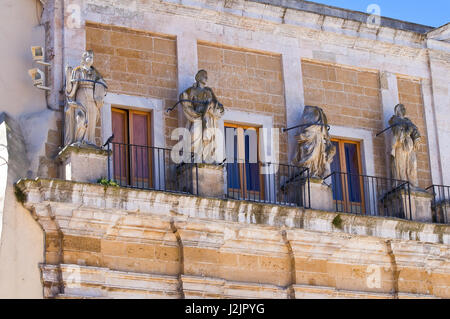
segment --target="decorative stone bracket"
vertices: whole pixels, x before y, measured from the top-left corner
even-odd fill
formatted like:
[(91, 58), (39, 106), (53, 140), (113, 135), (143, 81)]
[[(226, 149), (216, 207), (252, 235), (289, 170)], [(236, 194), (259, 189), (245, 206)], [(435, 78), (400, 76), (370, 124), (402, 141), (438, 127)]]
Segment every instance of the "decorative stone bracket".
[[(29, 209), (46, 234), (45, 262), (41, 267), (46, 296), (59, 298), (78, 297), (120, 298), (129, 297), (182, 297), (268, 298), (274, 296), (278, 298), (331, 298), (335, 297), (390, 298), (449, 297), (450, 264), (448, 260), (450, 237), (450, 226), (327, 212), (236, 201), (231, 201), (153, 191), (147, 191), (57, 180), (21, 180), (17, 185), (24, 194), (24, 206)], [(337, 215), (341, 218), (338, 226), (333, 221)]]

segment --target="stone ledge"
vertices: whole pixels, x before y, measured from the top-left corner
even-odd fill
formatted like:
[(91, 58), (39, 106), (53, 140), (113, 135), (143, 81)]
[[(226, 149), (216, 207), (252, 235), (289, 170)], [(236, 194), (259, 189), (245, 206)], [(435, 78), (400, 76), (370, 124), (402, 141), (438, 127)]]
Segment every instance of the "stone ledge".
[[(58, 283), (56, 273), (60, 270), (65, 290), (63, 294), (46, 295), (47, 298), (69, 299), (90, 298), (100, 299), (109, 298), (156, 298), (180, 298), (181, 296), (177, 289), (178, 276), (168, 276), (146, 273), (127, 272), (117, 271), (106, 268), (74, 265), (62, 263), (59, 267), (54, 265), (41, 265), (45, 286), (51, 286)], [(216, 278), (182, 275), (183, 287), (183, 294), (188, 298), (260, 298), (267, 299), (271, 298), (282, 299), (288, 298), (289, 291), (293, 290), (296, 298), (350, 298), (393, 299), (395, 295), (386, 293), (367, 292), (339, 289), (330, 287), (294, 284), (287, 287), (282, 287), (274, 285), (232, 281)], [(435, 297), (430, 295), (399, 293), (398, 298), (421, 299), (425, 298), (434, 299)], [(77, 281), (73, 280), (74, 271), (76, 271)]]
[(66, 146), (57, 154), (56, 159), (62, 161), (63, 161), (69, 156), (71, 152), (87, 154), (94, 154), (104, 156), (108, 156), (108, 154), (112, 151), (108, 151), (101, 148), (86, 144), (71, 144)]
[[(153, 298), (157, 297), (161, 298), (179, 297), (179, 292), (177, 291), (178, 281), (177, 276), (171, 276), (130, 272), (117, 271), (106, 268), (70, 264), (50, 265), (40, 264), (45, 292), (45, 297), (60, 298), (104, 298), (132, 296), (141, 295), (141, 297)], [(46, 287), (51, 287), (59, 282), (58, 277), (59, 271), (64, 287), (64, 294), (55, 294)]]
[[(23, 179), (16, 184), (26, 197), (24, 204), (27, 208), (53, 202), (58, 205), (64, 203), (73, 208), (82, 206), (99, 210), (116, 211), (121, 210), (133, 214), (171, 218), (176, 215), (183, 219), (192, 218), (249, 224), (253, 224), (292, 229), (303, 229), (309, 231), (337, 233), (393, 239), (416, 241), (450, 245), (450, 225), (431, 224), (390, 218), (373, 217), (323, 211), (233, 200), (216, 199), (148, 190), (139, 190), (117, 187), (109, 187), (98, 184), (84, 183), (62, 180), (37, 178), (33, 180)], [(333, 221), (339, 214), (341, 221), (339, 228), (333, 225)], [(48, 214), (44, 210), (36, 214)]]

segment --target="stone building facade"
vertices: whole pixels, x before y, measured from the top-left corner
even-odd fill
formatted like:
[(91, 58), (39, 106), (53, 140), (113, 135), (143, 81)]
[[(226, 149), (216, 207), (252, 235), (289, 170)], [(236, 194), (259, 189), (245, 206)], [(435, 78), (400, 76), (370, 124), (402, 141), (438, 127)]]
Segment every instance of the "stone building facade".
[[(30, 9), (29, 0), (9, 1), (18, 12), (26, 12), (32, 22), (14, 21), (23, 36), (20, 44), (3, 54), (17, 65), (26, 59), (24, 73), (33, 61), (21, 51), (32, 45), (44, 46), (46, 60), (51, 63), (46, 72), (48, 92), (38, 91), (21, 78), (15, 80), (20, 85), (13, 98), (1, 102), (0, 131), (1, 156), (7, 160), (0, 167), (1, 242), (0, 249), (0, 297), (62, 298), (109, 297), (189, 298), (194, 297), (243, 298), (450, 298), (450, 226), (442, 224), (376, 216), (367, 212), (359, 215), (326, 211), (315, 206), (323, 199), (311, 190), (311, 202), (305, 207), (173, 193), (152, 189), (107, 186), (83, 179), (83, 174), (99, 173), (98, 177), (107, 177), (107, 159), (100, 169), (85, 163), (78, 179), (69, 180), (58, 156), (63, 145), (63, 107), (64, 66), (77, 66), (84, 51), (94, 50), (94, 65), (109, 86), (96, 128), (96, 144), (101, 147), (115, 130), (115, 114), (148, 114), (148, 146), (171, 149), (177, 141), (170, 138), (174, 129), (186, 125), (181, 109), (169, 113), (164, 111), (177, 102), (179, 94), (191, 85), (198, 70), (207, 69), (210, 86), (226, 109), (220, 127), (279, 128), (279, 163), (289, 164), (296, 151), (295, 130), (284, 133), (280, 129), (298, 125), (305, 105), (320, 106), (327, 115), (333, 142), (358, 144), (359, 175), (390, 179), (389, 136), (376, 134), (386, 128), (397, 104), (405, 104), (409, 118), (416, 124), (422, 136), (417, 152), (419, 186), (423, 191), (432, 185), (450, 185), (449, 111), (450, 25), (435, 28), (384, 18), (377, 27), (366, 23), (369, 15), (302, 1), (256, 0), (156, 0), (124, 1), (102, 0), (49, 0)], [(429, 204), (422, 207), (413, 199), (418, 214), (431, 214), (431, 195), (425, 195)], [(4, 79), (18, 71), (8, 68)], [(31, 14), (36, 8), (38, 21)]]

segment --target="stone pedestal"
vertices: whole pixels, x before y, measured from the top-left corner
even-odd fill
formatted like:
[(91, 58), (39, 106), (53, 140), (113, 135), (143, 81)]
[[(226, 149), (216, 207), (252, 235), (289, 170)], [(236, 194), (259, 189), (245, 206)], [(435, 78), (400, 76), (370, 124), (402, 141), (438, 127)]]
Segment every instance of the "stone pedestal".
[(86, 182), (97, 183), (98, 180), (102, 178), (107, 178), (108, 170), (108, 151), (92, 146), (84, 144), (74, 144), (64, 147), (57, 156), (57, 159), (60, 163), (61, 173), (61, 177), (66, 180), (82, 182)]
[[(324, 183), (323, 179), (314, 178), (310, 178), (310, 205), (312, 209), (322, 210), (327, 211), (335, 211), (335, 206), (334, 202), (333, 197), (332, 187)], [(306, 196), (308, 196), (308, 192), (306, 188)]]
[(414, 221), (427, 222), (432, 222), (432, 202), (433, 196), (427, 192), (420, 190), (411, 191), (411, 208), (412, 218)]
[[(410, 202), (408, 198), (408, 191), (402, 188), (385, 195), (379, 202), (379, 211), (381, 216), (395, 217), (405, 219), (409, 219), (421, 222), (432, 222), (432, 195), (425, 191), (418, 189), (410, 189)], [(409, 202), (412, 204), (409, 210)]]
[[(197, 181), (198, 183), (198, 195), (207, 197), (224, 198), (224, 165), (206, 164), (197, 164), (197, 168), (195, 165), (185, 165), (180, 167), (177, 175), (180, 185), (183, 184), (182, 189), (193, 194), (197, 194)], [(185, 184), (189, 183), (189, 185), (185, 185)]]
[[(223, 198), (224, 194), (224, 165), (202, 164), (198, 164), (198, 195), (201, 196)], [(193, 171), (193, 188), (195, 192), (197, 188), (197, 181), (195, 177), (195, 173)], [(194, 166), (193, 170), (197, 169)]]
[(445, 200), (438, 201), (435, 205), (432, 210), (433, 214), (433, 221), (438, 223), (445, 224), (450, 220), (450, 201), (443, 199)]
[(300, 176), (295, 179), (290, 181), (281, 187), (281, 191), (278, 195), (278, 200), (282, 202), (286, 201), (288, 203), (303, 207), (310, 207), (314, 209), (330, 211), (335, 211), (331, 187), (323, 183), (323, 179), (310, 178), (310, 190), (308, 193), (308, 183), (306, 177)]

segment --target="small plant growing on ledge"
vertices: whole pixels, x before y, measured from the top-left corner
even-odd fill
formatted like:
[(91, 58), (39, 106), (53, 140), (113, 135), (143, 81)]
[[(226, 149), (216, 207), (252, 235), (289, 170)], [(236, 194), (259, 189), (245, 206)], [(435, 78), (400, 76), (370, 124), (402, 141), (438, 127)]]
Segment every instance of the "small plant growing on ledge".
[(105, 186), (109, 186), (118, 187), (119, 185), (113, 180), (109, 180), (106, 178), (99, 178), (97, 182)]
[(343, 224), (342, 226), (343, 221), (340, 215), (337, 215), (333, 220), (332, 222), (333, 226), (339, 229), (343, 229)]
[(22, 204), (27, 200), (27, 195), (23, 192), (21, 188), (16, 185), (14, 185), (14, 193), (17, 200), (19, 202)]

